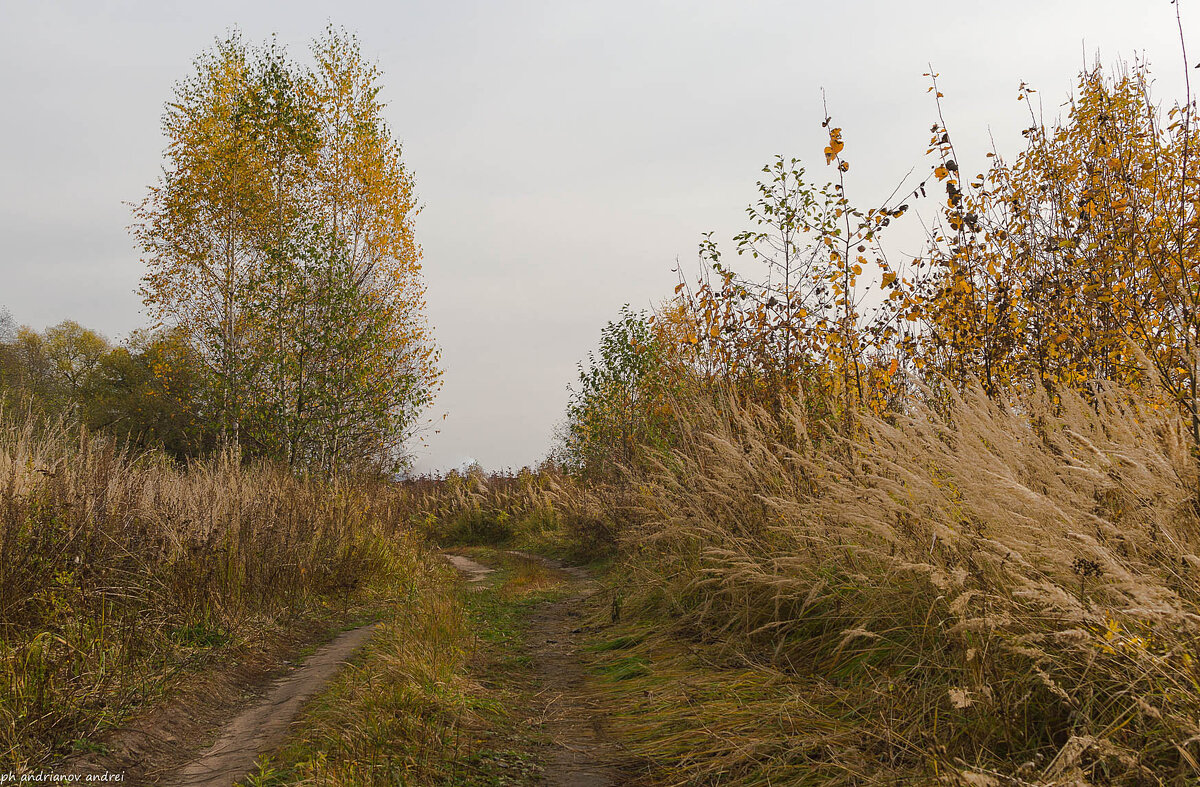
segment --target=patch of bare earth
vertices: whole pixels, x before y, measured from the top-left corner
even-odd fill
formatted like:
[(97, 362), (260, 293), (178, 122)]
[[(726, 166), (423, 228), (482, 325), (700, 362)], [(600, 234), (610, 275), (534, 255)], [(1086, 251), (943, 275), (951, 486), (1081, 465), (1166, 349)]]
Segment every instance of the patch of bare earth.
[(74, 756), (56, 770), (68, 773), (124, 773), (124, 784), (222, 787), (234, 784), (251, 770), (257, 758), (279, 747), (305, 701), (315, 694), (332, 678), (344, 661), (368, 639), (373, 624), (347, 631), (316, 650), (301, 666), (292, 666), (287, 657), (320, 635), (317, 627), (310, 627), (232, 666), (217, 667), (191, 677), (171, 691), (168, 699), (133, 715), (125, 724), (97, 740), (105, 753)]
[(258, 757), (272, 752), (282, 744), (294, 720), (298, 717), (305, 702), (320, 691), (333, 677), (350, 656), (369, 639), (375, 625), (369, 625), (345, 632), (315, 652), (302, 666), (275, 682), (260, 701), (243, 710), (223, 727), (216, 743), (167, 783), (184, 787), (228, 787), (243, 778), (252, 769)]
[(446, 553), (445, 556), (450, 563), (460, 572), (465, 576), (468, 582), (475, 583), (483, 583), (494, 570), (473, 560), (464, 556), (450, 553)]
[(583, 663), (579, 655), (579, 618), (583, 604), (582, 595), (545, 605), (533, 614), (527, 634), (533, 664), (541, 689), (534, 699), (543, 726), (550, 740), (546, 753), (546, 783), (558, 787), (605, 787), (627, 783), (626, 753), (605, 734), (605, 716), (595, 699), (585, 688)]

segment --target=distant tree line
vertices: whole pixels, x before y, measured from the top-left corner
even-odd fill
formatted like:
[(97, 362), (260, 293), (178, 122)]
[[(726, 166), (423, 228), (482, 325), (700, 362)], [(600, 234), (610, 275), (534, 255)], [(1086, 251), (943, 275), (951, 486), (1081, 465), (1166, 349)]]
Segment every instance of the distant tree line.
[(7, 311), (0, 311), (0, 405), (7, 409), (27, 409), (42, 420), (73, 419), (90, 430), (110, 433), (122, 442), (138, 448), (161, 448), (179, 460), (202, 456), (217, 447), (217, 435), (201, 371), (187, 343), (175, 331), (137, 332), (121, 346), (113, 346), (104, 336), (69, 319), (39, 332), (26, 326), (16, 327)]

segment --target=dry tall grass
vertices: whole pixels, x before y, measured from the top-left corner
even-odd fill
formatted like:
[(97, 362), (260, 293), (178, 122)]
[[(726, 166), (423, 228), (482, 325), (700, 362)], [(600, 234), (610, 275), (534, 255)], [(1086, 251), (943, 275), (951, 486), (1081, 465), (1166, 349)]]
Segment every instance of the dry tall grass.
[(474, 646), (472, 627), (455, 593), (449, 567), (438, 565), (422, 577), (422, 590), (412, 604), (396, 607), (394, 616), (382, 623), (365, 650), (311, 706), (279, 758), (282, 774), (270, 763), (245, 783), (324, 785), (427, 784), (446, 783), (463, 751), (469, 750), (482, 727), (479, 688), (466, 669)]
[(550, 465), (533, 470), (526, 468), (515, 474), (487, 474), (477, 470), (463, 474), (453, 473), (442, 479), (417, 479), (405, 483), (398, 494), (409, 517), (437, 541), (446, 544), (489, 544), (510, 543), (551, 555), (592, 558), (612, 551), (620, 534), (636, 519), (636, 496), (629, 484), (585, 484)]
[(129, 707), (154, 696), (163, 680), (224, 644), (237, 645), (360, 598), (370, 590), (393, 590), (410, 574), (417, 547), (393, 494), (384, 486), (299, 480), (281, 468), (241, 465), (227, 458), (179, 469), (158, 454), (130, 454), (108, 440), (0, 413), (0, 759), (8, 768), (35, 765), (119, 719)]
[[(1148, 784), (1190, 781), (1200, 776), (1200, 526), (1195, 505), (1195, 465), (1183, 426), (1173, 413), (1140, 407), (1113, 391), (1102, 391), (1092, 403), (1067, 392), (1057, 404), (1037, 397), (1000, 405), (976, 391), (937, 410), (916, 402), (905, 416), (884, 419), (862, 416), (855, 439), (809, 442), (804, 407), (797, 405), (780, 415), (700, 405), (691, 408), (683, 443), (643, 491), (648, 523), (626, 541), (634, 609), (675, 620), (675, 634), (713, 646), (753, 672), (779, 675), (755, 706), (758, 724), (716, 698), (707, 719), (728, 713), (743, 725), (735, 739), (702, 733), (705, 714), (641, 720), (639, 752), (672, 759), (690, 779), (761, 776), (752, 783), (883, 782), (912, 778), (983, 784)], [(682, 724), (694, 727), (688, 752), (668, 755)], [(776, 438), (784, 431), (798, 436), (789, 449)]]

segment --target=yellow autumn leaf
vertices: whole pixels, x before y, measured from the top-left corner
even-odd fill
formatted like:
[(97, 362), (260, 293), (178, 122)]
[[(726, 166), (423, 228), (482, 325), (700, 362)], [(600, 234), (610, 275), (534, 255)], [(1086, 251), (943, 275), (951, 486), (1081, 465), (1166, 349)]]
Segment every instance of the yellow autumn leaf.
[(825, 158), (827, 164), (831, 163), (840, 153), (845, 148), (841, 138), (841, 128), (832, 128), (829, 132), (829, 144), (824, 150)]

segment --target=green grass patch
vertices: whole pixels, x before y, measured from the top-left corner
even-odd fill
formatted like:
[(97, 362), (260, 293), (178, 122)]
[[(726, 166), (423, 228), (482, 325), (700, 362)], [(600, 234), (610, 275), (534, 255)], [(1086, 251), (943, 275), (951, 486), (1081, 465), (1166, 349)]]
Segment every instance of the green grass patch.
[(589, 644), (585, 649), (591, 652), (603, 652), (617, 650), (625, 650), (633, 647), (641, 643), (645, 640), (646, 636), (645, 632), (620, 635), (611, 639)]
[(210, 648), (222, 646), (229, 641), (229, 635), (223, 626), (206, 621), (200, 621), (173, 629), (168, 636), (181, 646), (187, 648)]
[(599, 665), (594, 668), (595, 672), (615, 680), (625, 680), (646, 675), (650, 673), (649, 661), (643, 656), (628, 656)]

